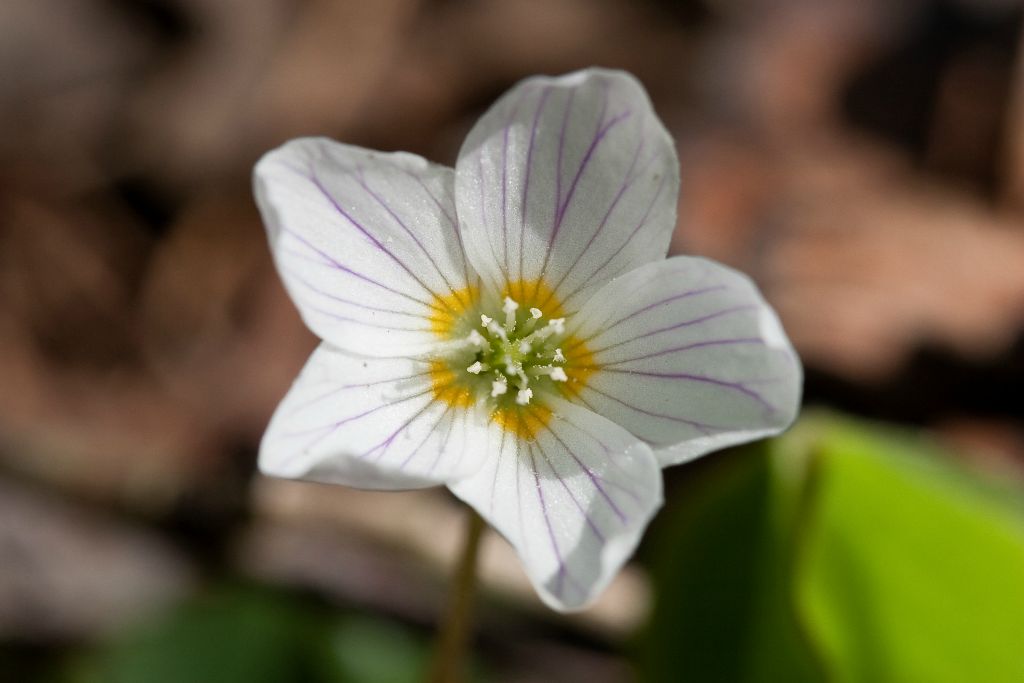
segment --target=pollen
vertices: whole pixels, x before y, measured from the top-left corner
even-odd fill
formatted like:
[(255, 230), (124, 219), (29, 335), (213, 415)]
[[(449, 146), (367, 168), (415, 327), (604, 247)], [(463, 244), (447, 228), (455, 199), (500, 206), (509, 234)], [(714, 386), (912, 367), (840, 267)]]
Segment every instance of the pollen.
[(523, 438), (532, 440), (551, 418), (550, 400), (556, 396), (571, 398), (578, 395), (593, 370), (593, 359), (584, 342), (571, 334), (571, 315), (566, 314), (551, 290), (542, 282), (517, 281), (508, 284), (498, 297), (482, 295), (475, 290), (463, 290), (448, 297), (438, 297), (434, 308), (452, 310), (451, 319), (431, 318), (433, 329), (441, 336), (436, 357), (431, 360), (431, 374), (436, 398), (458, 407), (480, 406), (485, 408), (495, 424)]

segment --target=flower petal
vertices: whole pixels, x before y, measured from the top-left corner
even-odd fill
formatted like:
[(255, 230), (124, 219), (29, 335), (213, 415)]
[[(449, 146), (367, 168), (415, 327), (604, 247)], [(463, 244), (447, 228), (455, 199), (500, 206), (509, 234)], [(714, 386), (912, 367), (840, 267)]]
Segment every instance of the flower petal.
[(434, 485), (474, 473), (483, 463), (482, 455), (496, 451), (501, 430), (489, 422), (485, 409), (461, 405), (438, 396), (436, 380), (427, 362), (396, 358), (357, 358), (323, 344), (314, 353), (274, 415), (261, 444), (259, 465), (264, 474), (375, 489), (400, 489)]
[(579, 388), (580, 401), (651, 444), (663, 466), (680, 463), (720, 448), (781, 432), (793, 421), (799, 406), (802, 382), (801, 365), (774, 312), (744, 274), (701, 258), (677, 257), (642, 267), (607, 284), (574, 316), (575, 333), (591, 355), (591, 372)]
[(661, 473), (649, 448), (617, 425), (585, 409), (556, 398), (550, 403), (551, 419), (530, 439), (509, 432), (481, 469), (471, 477), (448, 485), (452, 492), (472, 506), (516, 548), (535, 587), (546, 604), (561, 611), (581, 609), (595, 599), (631, 555), (651, 517), (662, 502)]
[(438, 341), (430, 322), (467, 303), (459, 299), (476, 280), (465, 259), (456, 224), (452, 195), (453, 172), (414, 155), (378, 153), (322, 139), (307, 138), (292, 141), (264, 156), (254, 170), (255, 195), (269, 233), (272, 250), (283, 280), (308, 326), (320, 337), (350, 352), (368, 355), (392, 355), (419, 351)]
[(665, 255), (675, 220), (679, 173), (674, 144), (657, 117), (640, 83), (624, 72), (590, 69), (556, 78), (536, 77), (523, 81), (501, 98), (478, 122), (463, 145), (456, 168), (456, 202), (467, 252), (474, 267), (498, 292), (509, 282), (542, 280), (569, 312), (577, 308), (600, 286), (617, 275)]

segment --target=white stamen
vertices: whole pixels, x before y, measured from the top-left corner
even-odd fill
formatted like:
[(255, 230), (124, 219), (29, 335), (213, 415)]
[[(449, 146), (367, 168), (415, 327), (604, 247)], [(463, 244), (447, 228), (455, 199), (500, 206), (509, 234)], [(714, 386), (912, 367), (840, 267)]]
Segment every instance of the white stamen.
[(516, 403), (520, 405), (528, 405), (533, 396), (533, 392), (532, 389), (526, 388), (519, 391), (516, 398)]
[(507, 381), (502, 375), (498, 380), (492, 381), (491, 397), (494, 398), (507, 393), (508, 387)]
[(564, 333), (565, 327), (565, 318), (557, 318), (551, 319), (548, 323), (548, 328), (552, 328), (555, 333), (561, 334)]
[(467, 366), (467, 371), (472, 374), (479, 374), (486, 369), (480, 361), (477, 361), (468, 367)]
[(507, 340), (507, 334), (505, 329), (504, 329), (491, 319), (488, 319), (488, 323), (486, 324), (486, 328), (489, 333), (502, 339), (503, 340)]
[(531, 352), (532, 348), (528, 342), (524, 341), (519, 344), (519, 352), (523, 354), (527, 354)]
[(554, 354), (553, 358), (553, 362), (560, 363), (564, 363), (566, 360), (561, 348), (556, 348)]
[(560, 367), (553, 367), (550, 372), (550, 378), (555, 381), (564, 382), (568, 380), (567, 376), (564, 369)]
[(486, 340), (483, 335), (479, 333), (476, 329), (472, 329), (467, 338), (467, 339), (473, 346), (482, 347), (486, 345)]
[(515, 311), (519, 308), (519, 304), (509, 297), (505, 297), (503, 306), (503, 310), (505, 313), (505, 328), (508, 333), (512, 333), (515, 329), (516, 323)]
[(530, 308), (530, 313), (533, 319), (540, 319), (543, 314), (541, 310), (537, 308)]
[(481, 325), (485, 328), (489, 326), (494, 319), (484, 314), (480, 315)]

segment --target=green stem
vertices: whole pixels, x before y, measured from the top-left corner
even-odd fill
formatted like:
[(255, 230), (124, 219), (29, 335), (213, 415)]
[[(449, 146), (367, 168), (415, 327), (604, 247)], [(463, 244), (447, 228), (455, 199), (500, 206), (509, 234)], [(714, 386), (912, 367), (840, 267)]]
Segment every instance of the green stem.
[(467, 507), (468, 513), (464, 543), (450, 590), (443, 620), (440, 624), (435, 643), (434, 658), (426, 680), (429, 683), (457, 683), (462, 680), (464, 655), (469, 641), (472, 607), (474, 597), (477, 560), (480, 543), (485, 524), (481, 517), (471, 508)]

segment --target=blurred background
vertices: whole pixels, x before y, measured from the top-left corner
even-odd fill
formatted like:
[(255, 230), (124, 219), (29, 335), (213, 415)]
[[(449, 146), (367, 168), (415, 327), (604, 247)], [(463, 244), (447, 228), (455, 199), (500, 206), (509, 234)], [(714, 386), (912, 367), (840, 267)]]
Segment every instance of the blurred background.
[(667, 502), (631, 564), (593, 610), (567, 618), (540, 607), (504, 540), (485, 537), (473, 681), (723, 681), (1023, 681), (1024, 670), (1024, 3), (1014, 0), (410, 0), (5, 0), (0, 6), (0, 681), (70, 683), (309, 682), (399, 683), (420, 677), (462, 525), (459, 509), (442, 491), (386, 494), (268, 480), (254, 474), (256, 447), (268, 417), (315, 344), (278, 283), (250, 192), (250, 167), (263, 152), (294, 136), (320, 134), (372, 148), (409, 150), (451, 165), (466, 131), (494, 98), (522, 77), (598, 65), (628, 69), (641, 78), (678, 145), (684, 179), (673, 251), (715, 258), (750, 273), (777, 308), (807, 367), (805, 415), (788, 435), (666, 471)]

